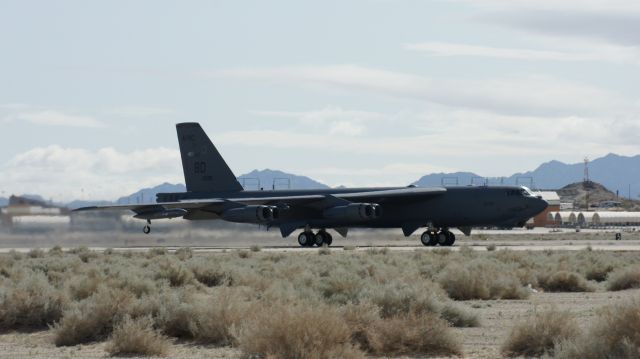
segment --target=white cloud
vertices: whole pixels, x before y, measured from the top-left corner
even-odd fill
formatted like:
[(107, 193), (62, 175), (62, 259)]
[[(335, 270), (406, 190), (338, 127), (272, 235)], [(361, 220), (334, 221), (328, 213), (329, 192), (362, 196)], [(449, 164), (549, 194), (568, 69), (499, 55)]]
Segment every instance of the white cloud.
[(355, 136), (363, 134), (364, 130), (364, 127), (349, 121), (340, 121), (332, 123), (330, 128), (329, 133), (333, 135), (340, 135)]
[(404, 48), (408, 50), (419, 51), (434, 56), (464, 56), (496, 58), (515, 60), (540, 61), (567, 61), (571, 62), (582, 61), (596, 61), (620, 63), (640, 64), (640, 49), (632, 46), (619, 46), (603, 44), (586, 44), (581, 48), (577, 48), (575, 43), (568, 45), (564, 43), (565, 50), (569, 47), (568, 51), (544, 50), (538, 50), (518, 48), (510, 48), (443, 42), (425, 42), (419, 43), (404, 44)]
[(455, 2), (467, 3), (476, 6), (488, 7), (494, 9), (517, 8), (549, 10), (573, 10), (603, 12), (617, 12), (621, 13), (640, 12), (640, 3), (635, 0), (449, 0)]
[(138, 118), (153, 117), (157, 117), (170, 115), (175, 113), (173, 110), (165, 108), (160, 107), (144, 106), (120, 106), (122, 107), (117, 107), (110, 110), (109, 113), (124, 117), (134, 117)]
[[(402, 158), (434, 158), (451, 160), (455, 158), (495, 158), (520, 156), (524, 158), (566, 159), (568, 155), (582, 154), (601, 155), (611, 152), (626, 154), (636, 154), (640, 149), (632, 136), (621, 136), (625, 132), (637, 133), (638, 124), (633, 118), (614, 120), (574, 116), (548, 117), (499, 115), (489, 112), (458, 109), (436, 106), (427, 111), (396, 117), (394, 126), (405, 130), (403, 135), (388, 135), (381, 133), (376, 135), (351, 137), (348, 141), (336, 136), (318, 136), (309, 131), (274, 130), (234, 131), (219, 134), (216, 138), (219, 144), (314, 151), (320, 151), (331, 153), (375, 156), (380, 155)], [(508, 173), (518, 169), (504, 169)]]
[(106, 127), (106, 124), (91, 116), (73, 115), (51, 110), (42, 110), (44, 111), (22, 112), (16, 113), (8, 116), (5, 120), (12, 121), (16, 120), (29, 122), (34, 124), (50, 126), (77, 127), (101, 128)]
[(104, 148), (94, 151), (76, 148), (69, 148), (54, 145), (35, 148), (15, 156), (1, 167), (0, 189), (17, 194), (26, 193), (36, 193), (48, 198), (63, 201), (74, 199), (113, 199), (133, 192), (145, 186), (153, 186), (165, 182), (183, 182), (180, 155), (176, 149), (154, 148), (125, 152), (121, 152), (112, 148)]
[[(239, 68), (213, 72), (211, 76), (221, 76), (289, 82), (314, 85), (323, 85), (353, 91), (366, 91), (384, 95), (430, 102), (453, 107), (461, 107), (512, 115), (563, 116), (574, 115), (591, 116), (595, 113), (610, 113), (612, 109), (626, 110), (624, 101), (608, 92), (590, 85), (565, 81), (548, 76), (532, 75), (499, 79), (477, 80), (437, 80), (424, 76), (353, 65), (335, 65), (331, 66), (300, 66)], [(591, 101), (583, 101), (587, 97)]]
[(355, 136), (365, 134), (367, 127), (367, 123), (373, 121), (388, 121), (390, 117), (386, 114), (376, 112), (355, 110), (346, 110), (338, 106), (328, 106), (320, 110), (302, 111), (249, 111), (254, 115), (272, 118), (276, 118), (288, 120), (295, 120), (302, 126), (314, 128), (314, 132), (322, 131), (328, 134), (333, 135)]

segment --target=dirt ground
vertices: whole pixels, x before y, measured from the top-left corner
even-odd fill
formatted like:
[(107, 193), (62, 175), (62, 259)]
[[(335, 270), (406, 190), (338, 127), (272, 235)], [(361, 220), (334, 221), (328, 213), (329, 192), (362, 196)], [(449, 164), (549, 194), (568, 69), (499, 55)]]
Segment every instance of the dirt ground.
[[(476, 328), (453, 328), (460, 335), (463, 345), (464, 358), (500, 358), (500, 348), (511, 328), (519, 322), (524, 321), (537, 311), (552, 309), (566, 310), (572, 312), (582, 328), (588, 328), (600, 308), (626, 300), (640, 297), (640, 290), (631, 290), (616, 292), (605, 292), (601, 287), (598, 291), (589, 293), (533, 293), (528, 300), (475, 300), (457, 302), (480, 315), (481, 326)], [(56, 347), (53, 343), (53, 335), (49, 330), (30, 333), (13, 332), (0, 334), (0, 358), (104, 358), (109, 357), (105, 349), (105, 342), (69, 347)], [(169, 352), (168, 358), (241, 358), (241, 352), (231, 348), (219, 348), (211, 346), (204, 346), (174, 341)]]

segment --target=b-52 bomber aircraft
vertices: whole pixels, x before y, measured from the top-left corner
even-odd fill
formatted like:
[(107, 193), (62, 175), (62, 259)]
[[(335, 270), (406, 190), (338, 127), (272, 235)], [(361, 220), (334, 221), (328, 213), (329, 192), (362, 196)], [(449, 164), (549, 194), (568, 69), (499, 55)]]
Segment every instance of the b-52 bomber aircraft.
[(176, 125), (187, 192), (176, 193), (158, 193), (155, 204), (122, 205), (80, 208), (76, 211), (107, 209), (132, 210), (135, 218), (147, 220), (143, 233), (151, 233), (151, 220), (181, 217), (188, 220), (205, 220), (220, 219), (231, 222), (257, 224), (278, 228), (285, 239), (298, 229), (303, 229), (298, 236), (298, 243), (305, 247), (328, 245), (332, 244), (332, 236), (327, 230), (331, 228), (346, 238), (349, 228), (401, 228), (405, 236), (409, 236), (419, 228), (426, 227), (426, 231), (420, 236), (423, 246), (452, 246), (456, 238), (449, 228), (459, 228), (465, 235), (469, 235), (473, 226), (501, 226), (505, 227), (524, 226), (526, 221), (546, 208), (548, 204), (525, 187), (515, 186), (461, 186), (420, 188), (415, 186), (383, 188), (354, 188), (299, 190), (264, 190), (252, 191), (244, 190), (214, 145), (198, 123), (181, 123)]

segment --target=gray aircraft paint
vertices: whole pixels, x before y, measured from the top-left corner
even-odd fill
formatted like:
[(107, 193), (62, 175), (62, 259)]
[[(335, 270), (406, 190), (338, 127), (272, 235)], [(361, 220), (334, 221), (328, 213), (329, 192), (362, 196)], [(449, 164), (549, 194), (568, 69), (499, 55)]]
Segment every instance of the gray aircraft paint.
[[(137, 218), (154, 219), (185, 213), (183, 218), (190, 220), (202, 220), (221, 219), (230, 209), (249, 208), (262, 205), (267, 206), (278, 212), (278, 218), (268, 221), (242, 219), (242, 223), (258, 223), (280, 228), (282, 234), (285, 238), (298, 228), (335, 228), (345, 235), (348, 228), (401, 228), (406, 236), (423, 227), (447, 229), (457, 227), (468, 235), (472, 226), (499, 226), (508, 227), (523, 226), (527, 220), (547, 208), (546, 201), (532, 195), (526, 188), (515, 186), (456, 186), (423, 188), (409, 187), (318, 189), (310, 190), (278, 190), (244, 191), (231, 170), (199, 124), (195, 123), (176, 124), (184, 171), (187, 192), (171, 193), (158, 193), (157, 204), (93, 207), (82, 208), (77, 210), (102, 209), (128, 209), (135, 212)], [(349, 204), (377, 204), (382, 211), (378, 217), (366, 219), (327, 218), (327, 210)]]

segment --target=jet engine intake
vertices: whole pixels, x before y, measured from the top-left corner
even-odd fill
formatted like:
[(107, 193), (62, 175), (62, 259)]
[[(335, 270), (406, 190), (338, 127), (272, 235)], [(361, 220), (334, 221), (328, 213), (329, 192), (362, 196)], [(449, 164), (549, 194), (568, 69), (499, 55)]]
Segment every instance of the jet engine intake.
[(135, 215), (134, 214), (134, 218), (141, 219), (149, 220), (162, 219), (167, 219), (179, 217), (182, 217), (188, 213), (186, 210), (177, 208), (179, 209), (159, 209), (142, 212)]
[(275, 220), (279, 218), (279, 209), (273, 206), (257, 205), (251, 205), (242, 207), (228, 209), (222, 213), (222, 219), (232, 222), (243, 223), (263, 223)]
[(328, 219), (349, 220), (357, 221), (362, 220), (369, 220), (377, 218), (381, 215), (381, 208), (378, 204), (368, 203), (352, 203), (352, 204), (337, 206), (326, 209), (323, 213), (323, 216)]

